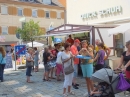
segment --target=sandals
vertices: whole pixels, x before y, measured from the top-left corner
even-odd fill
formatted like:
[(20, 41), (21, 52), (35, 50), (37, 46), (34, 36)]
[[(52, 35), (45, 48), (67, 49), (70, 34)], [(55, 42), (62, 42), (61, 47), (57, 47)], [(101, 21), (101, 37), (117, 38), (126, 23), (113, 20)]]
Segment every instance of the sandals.
[(72, 91), (71, 92), (67, 92), (69, 93), (67, 94), (74, 95), (76, 94)]
[(46, 80), (47, 79), (43, 79), (43, 81), (52, 81), (50, 79)]
[(31, 81), (25, 81), (28, 83), (34, 83)]
[(68, 97), (68, 95), (67, 94), (63, 94), (63, 97)]

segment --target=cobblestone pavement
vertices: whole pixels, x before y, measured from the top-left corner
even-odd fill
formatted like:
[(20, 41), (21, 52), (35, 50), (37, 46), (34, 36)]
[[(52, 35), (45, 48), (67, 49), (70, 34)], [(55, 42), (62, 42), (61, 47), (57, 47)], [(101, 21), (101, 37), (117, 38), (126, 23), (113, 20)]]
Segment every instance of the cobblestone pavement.
[[(33, 83), (26, 83), (26, 81), (25, 70), (11, 71), (5, 71), (5, 80), (4, 82), (0, 82), (0, 97), (62, 97), (62, 93), (63, 81), (59, 82), (58, 82), (54, 79), (50, 81), (52, 82), (43, 82), (42, 80), (43, 72), (43, 68), (41, 68), (39, 72), (35, 73), (36, 72), (32, 72), (32, 75), (31, 80), (35, 82)], [(73, 96), (72, 95), (68, 97), (84, 97), (83, 96), (83, 94), (87, 91), (85, 81), (83, 78), (80, 77), (79, 76), (78, 81), (80, 85), (78, 90), (74, 90), (73, 88), (73, 90), (75, 93), (75, 95)], [(116, 95), (116, 97), (125, 97), (123, 93), (119, 93), (121, 94)]]

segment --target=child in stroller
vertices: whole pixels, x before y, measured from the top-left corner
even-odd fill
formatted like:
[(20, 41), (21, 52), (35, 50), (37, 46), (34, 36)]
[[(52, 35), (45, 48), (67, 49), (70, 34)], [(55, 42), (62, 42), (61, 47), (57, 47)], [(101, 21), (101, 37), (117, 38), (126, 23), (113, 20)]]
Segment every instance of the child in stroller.
[(102, 82), (98, 83), (97, 87), (96, 85), (93, 91), (91, 92), (89, 97), (110, 97), (109, 94), (109, 84), (108, 84), (105, 82)]

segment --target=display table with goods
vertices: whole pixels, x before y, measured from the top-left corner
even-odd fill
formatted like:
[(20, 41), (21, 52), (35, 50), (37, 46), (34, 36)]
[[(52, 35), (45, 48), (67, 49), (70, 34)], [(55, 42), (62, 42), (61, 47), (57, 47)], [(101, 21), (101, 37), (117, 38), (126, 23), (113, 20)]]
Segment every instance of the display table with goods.
[(82, 59), (91, 59), (91, 57), (89, 56), (78, 55), (75, 57)]

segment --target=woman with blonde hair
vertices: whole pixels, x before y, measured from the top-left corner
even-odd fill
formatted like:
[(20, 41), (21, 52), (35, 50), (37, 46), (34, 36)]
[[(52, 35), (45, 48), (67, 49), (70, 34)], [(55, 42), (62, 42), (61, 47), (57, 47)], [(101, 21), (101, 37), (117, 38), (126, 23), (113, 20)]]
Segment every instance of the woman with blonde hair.
[(88, 41), (84, 40), (81, 42), (82, 48), (79, 53), (84, 56), (89, 56), (93, 59), (81, 59), (81, 67), (83, 75), (84, 78), (85, 76), (87, 86), (88, 92), (87, 91), (84, 95), (85, 97), (89, 95), (90, 95), (91, 91), (93, 91), (93, 83), (91, 79), (90, 79), (93, 73), (93, 60), (94, 56), (93, 51), (93, 46), (91, 45), (89, 45)]
[(30, 78), (31, 75), (32, 77), (31, 73), (34, 61), (33, 58), (33, 53), (34, 51), (31, 47), (30, 49), (29, 47), (28, 52), (26, 55), (26, 68), (27, 66), (26, 73), (27, 79), (27, 83), (31, 83)]
[(4, 48), (2, 47), (0, 47), (0, 79), (2, 83), (4, 79), (3, 76), (4, 72), (4, 68), (6, 64), (6, 62), (5, 58), (6, 54)]

